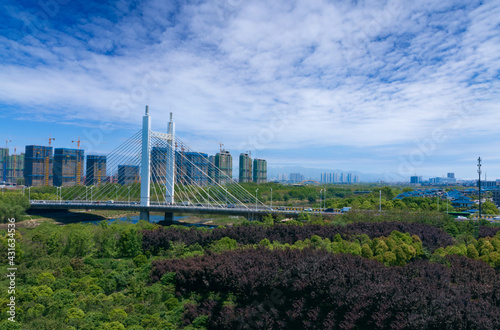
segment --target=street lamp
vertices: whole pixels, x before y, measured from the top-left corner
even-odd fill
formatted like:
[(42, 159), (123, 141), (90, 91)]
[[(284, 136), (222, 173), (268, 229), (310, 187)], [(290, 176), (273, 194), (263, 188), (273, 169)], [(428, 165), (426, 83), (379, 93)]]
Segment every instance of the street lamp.
[(273, 190), (274, 189), (270, 188), (271, 194), (271, 210), (273, 206), (272, 205), (273, 200), (272, 196), (272, 192)]
[(115, 191), (115, 201), (119, 200), (117, 199), (118, 193), (118, 188), (120, 187), (116, 186), (115, 185), (116, 190)]
[(91, 186), (90, 189), (91, 191), (90, 196), (90, 200), (92, 204), (93, 202), (93, 190), (94, 186)]
[(31, 201), (31, 196), (30, 192), (31, 186), (28, 187), (29, 197), (29, 201)]
[(323, 189), (320, 189), (320, 193), (319, 197), (320, 201), (320, 211), (321, 213), (322, 203), (322, 197)]
[(323, 204), (325, 210), (326, 208), (326, 194), (327, 190), (325, 187), (323, 195)]
[(449, 212), (448, 213), (449, 204), (449, 198), (447, 190), (446, 192), (446, 196), (447, 210), (447, 215)]
[(379, 214), (381, 211), (381, 190), (379, 190)]
[(210, 187), (208, 187), (207, 190), (208, 204), (210, 207), (210, 196), (209, 191), (210, 193)]
[(255, 209), (257, 212), (257, 193), (259, 189), (258, 187), (255, 192), (256, 193), (256, 197), (254, 198), (256, 198), (255, 203)]
[(128, 189), (128, 204), (130, 204), (130, 192), (131, 186), (129, 186)]

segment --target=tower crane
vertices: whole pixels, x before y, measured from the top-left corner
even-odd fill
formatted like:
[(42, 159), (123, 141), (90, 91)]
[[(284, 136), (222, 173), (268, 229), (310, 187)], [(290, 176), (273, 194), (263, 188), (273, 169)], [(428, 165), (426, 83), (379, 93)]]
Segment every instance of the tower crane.
[[(49, 163), (50, 163), (49, 159), (49, 155), (47, 154), (45, 158), (45, 170), (44, 185), (47, 186), (49, 185)], [(51, 147), (51, 142), (56, 139), (54, 137), (53, 139), (49, 133), (49, 140), (48, 138), (49, 147)]]
[[(80, 185), (81, 181), (81, 170), (82, 166), (81, 161), (82, 161), (80, 157), (80, 143), (83, 142), (87, 142), (85, 141), (80, 140), (80, 137), (78, 137), (78, 140), (74, 140), (70, 142), (75, 143), (77, 143), (78, 154), (77, 155), (77, 167), (76, 184), (79, 185)], [(99, 174), (98, 180), (100, 181), (100, 176)]]
[[(50, 161), (50, 156), (48, 153), (45, 155), (44, 162), (44, 186), (48, 186), (49, 184), (50, 173), (49, 169)], [(48, 142), (50, 148), (51, 146), (51, 142), (56, 139), (54, 137), (53, 139), (49, 133), (49, 135)], [(38, 140), (43, 140), (47, 141), (46, 137), (45, 139), (35, 139)], [(37, 154), (39, 154), (38, 151)]]

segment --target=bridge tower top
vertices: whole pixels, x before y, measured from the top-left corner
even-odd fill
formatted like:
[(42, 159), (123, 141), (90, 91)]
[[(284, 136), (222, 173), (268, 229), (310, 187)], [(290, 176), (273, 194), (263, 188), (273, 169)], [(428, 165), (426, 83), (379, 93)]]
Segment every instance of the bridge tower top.
[(142, 145), (141, 168), (141, 179), (140, 206), (150, 206), (150, 180), (151, 176), (150, 165), (151, 161), (150, 150), (150, 139), (151, 123), (151, 119), (149, 115), (149, 109), (146, 104), (145, 111), (145, 115), (143, 116), (142, 139)]

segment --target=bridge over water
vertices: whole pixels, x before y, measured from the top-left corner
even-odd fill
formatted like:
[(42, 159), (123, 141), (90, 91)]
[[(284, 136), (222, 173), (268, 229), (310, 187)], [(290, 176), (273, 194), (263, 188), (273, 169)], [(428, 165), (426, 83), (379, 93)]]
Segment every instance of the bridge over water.
[[(258, 219), (267, 214), (281, 214), (287, 217), (295, 217), (303, 210), (291, 208), (271, 208), (260, 201), (257, 194), (258, 188), (254, 193), (248, 191), (232, 179), (205, 154), (193, 150), (186, 144), (175, 136), (175, 125), (171, 113), (166, 132), (156, 132), (151, 130), (151, 119), (147, 105), (142, 124), (142, 129), (109, 154), (105, 156), (93, 156), (94, 160), (86, 170), (86, 186), (76, 185), (65, 187), (57, 187), (57, 200), (30, 200), (32, 209), (60, 210), (77, 209), (117, 210), (140, 212), (140, 218), (149, 221), (150, 212), (165, 212), (165, 220), (172, 221), (174, 213), (239, 215), (252, 219)], [(313, 214), (319, 214), (321, 210), (307, 210)], [(110, 177), (115, 179), (108, 183)]]

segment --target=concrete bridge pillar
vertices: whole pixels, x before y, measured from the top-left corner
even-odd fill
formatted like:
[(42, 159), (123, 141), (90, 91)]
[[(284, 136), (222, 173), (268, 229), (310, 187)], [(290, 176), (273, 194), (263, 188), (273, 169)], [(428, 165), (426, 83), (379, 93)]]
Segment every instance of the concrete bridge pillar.
[(165, 222), (172, 222), (173, 224), (174, 218), (174, 213), (172, 212), (165, 212), (165, 214), (164, 218)]
[(140, 211), (140, 220), (144, 220), (150, 222), (150, 215), (149, 211), (145, 210), (141, 210), (143, 211)]

